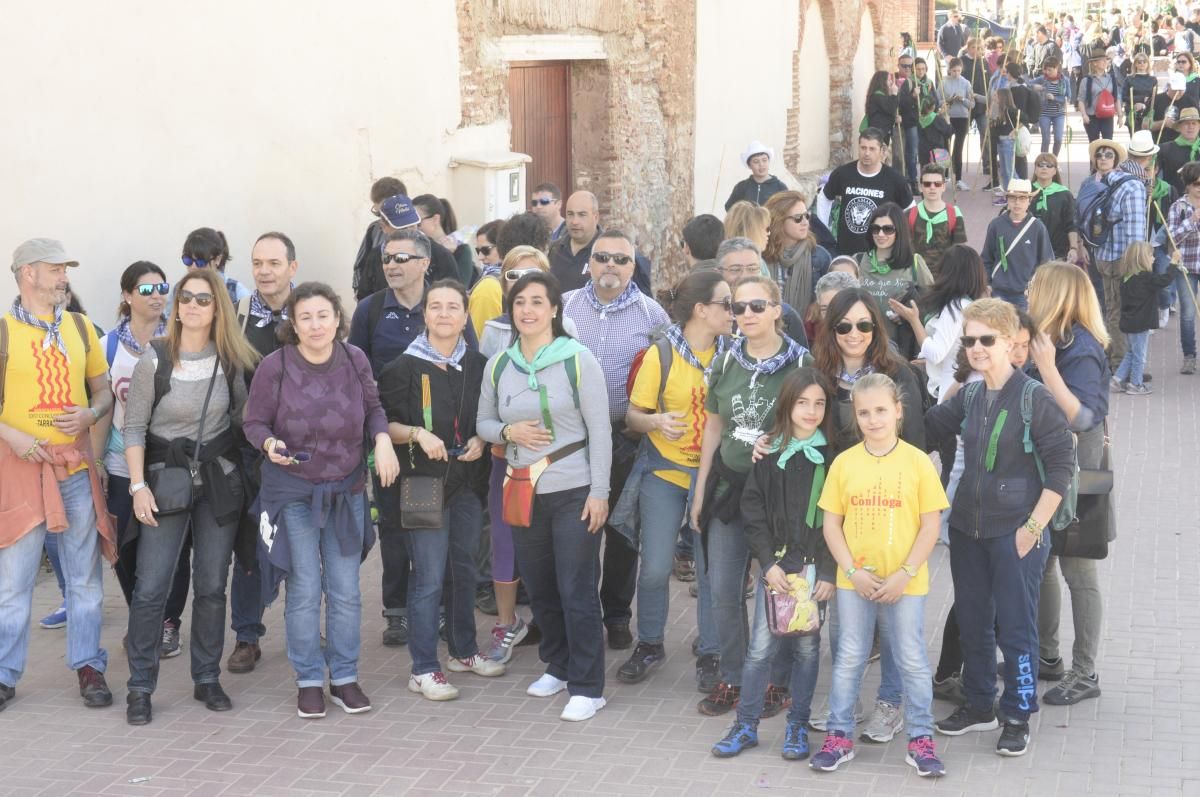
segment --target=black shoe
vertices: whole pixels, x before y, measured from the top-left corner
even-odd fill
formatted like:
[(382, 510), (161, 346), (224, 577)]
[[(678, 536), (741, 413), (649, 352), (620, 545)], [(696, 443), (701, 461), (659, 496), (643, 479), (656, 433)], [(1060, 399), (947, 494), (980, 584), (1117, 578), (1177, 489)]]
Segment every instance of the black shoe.
[(1038, 679), (1044, 681), (1061, 681), (1065, 675), (1065, 665), (1061, 656), (1051, 660), (1039, 657)]
[(936, 730), (943, 735), (958, 736), (973, 731), (983, 731), (996, 729), (999, 725), (994, 711), (990, 708), (980, 711), (964, 705), (947, 718), (935, 723)]
[(524, 638), (514, 646), (518, 647), (536, 645), (541, 642), (542, 636), (539, 626), (532, 620), (527, 623), (527, 632)]
[(195, 685), (193, 695), (195, 700), (203, 702), (210, 711), (227, 711), (232, 709), (232, 702), (219, 683), (214, 682)]
[(1152, 382), (1154, 377), (1148, 372), (1144, 370), (1142, 377), (1143, 383)]
[(691, 644), (691, 650), (693, 657), (699, 657), (699, 650), (700, 640), (698, 635)]
[(615, 650), (621, 650), (630, 648), (633, 644), (633, 637), (627, 620), (612, 621), (611, 623), (606, 623), (608, 635), (608, 647)]
[(106, 707), (111, 705), (113, 701), (113, 696), (106, 683), (103, 673), (90, 666), (84, 666), (77, 671), (79, 689), (84, 705), (90, 708), (95, 707)]
[(700, 693), (708, 694), (712, 692), (720, 682), (720, 659), (718, 654), (706, 654), (698, 657), (696, 665), (697, 688)]
[(1028, 750), (1029, 736), (1029, 723), (1013, 720), (1008, 720), (1003, 724), (1003, 729), (996, 747), (996, 753), (1001, 756), (1014, 757), (1023, 755)]
[(617, 679), (625, 683), (635, 684), (642, 681), (665, 661), (665, 650), (663, 644), (656, 644), (644, 643), (639, 641), (629, 659), (618, 668)]
[(408, 618), (404, 615), (385, 615), (387, 626), (382, 635), (382, 644), (385, 646), (402, 646), (406, 644), (408, 640)]
[(8, 702), (12, 701), (15, 697), (15, 688), (4, 684), (0, 684), (0, 711), (2, 711), (6, 706)]
[(475, 602), (476, 609), (482, 613), (492, 616), (498, 616), (498, 609), (495, 595), (494, 588), (491, 584), (478, 588), (476, 593)]
[(151, 694), (144, 692), (128, 692), (127, 697), (127, 724), (132, 725), (145, 725), (151, 722), (152, 717)]

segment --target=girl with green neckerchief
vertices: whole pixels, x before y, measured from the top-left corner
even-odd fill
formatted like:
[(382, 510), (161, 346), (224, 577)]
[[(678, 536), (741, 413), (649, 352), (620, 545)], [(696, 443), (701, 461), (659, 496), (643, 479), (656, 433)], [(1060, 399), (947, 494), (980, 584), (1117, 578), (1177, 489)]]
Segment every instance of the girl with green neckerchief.
[(1075, 226), (1076, 202), (1074, 195), (1061, 181), (1057, 159), (1053, 154), (1046, 152), (1038, 155), (1034, 161), (1034, 187), (1038, 192), (1031, 206), (1031, 214), (1042, 221), (1050, 236), (1052, 248), (1057, 259), (1077, 262), (1086, 257), (1086, 251)]
[(915, 252), (905, 212), (893, 203), (885, 203), (874, 210), (868, 222), (868, 231), (873, 246), (867, 251), (858, 255), (861, 287), (872, 295), (883, 312), (889, 339), (895, 340), (901, 356), (910, 359), (915, 356), (916, 345), (909, 329), (900, 330), (897, 317), (888, 308), (888, 299), (894, 299), (906, 304), (917, 297), (921, 290), (933, 284), (933, 277), (923, 257)]

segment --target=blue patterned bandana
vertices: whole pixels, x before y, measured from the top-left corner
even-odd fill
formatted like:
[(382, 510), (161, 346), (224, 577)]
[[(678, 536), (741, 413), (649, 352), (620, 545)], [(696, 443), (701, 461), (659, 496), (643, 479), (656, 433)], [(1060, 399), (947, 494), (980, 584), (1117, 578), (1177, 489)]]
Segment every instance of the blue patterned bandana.
[(252, 294), (250, 299), (249, 314), (258, 319), (255, 323), (255, 327), (262, 328), (268, 326), (272, 320), (284, 320), (288, 319), (286, 305), (278, 313), (274, 312), (256, 289)]
[(664, 330), (664, 335), (670, 343), (673, 349), (688, 363), (702, 372), (706, 385), (713, 366), (727, 347), (727, 338), (719, 335), (716, 340), (716, 349), (708, 367), (703, 366), (692, 350), (686, 338), (680, 325), (672, 325)]
[(501, 274), (502, 268), (501, 264), (493, 264), (489, 265), (484, 265), (483, 268), (481, 278), (493, 277), (499, 279)]
[(610, 312), (617, 312), (630, 306), (638, 300), (641, 294), (635, 283), (631, 279), (624, 292), (607, 305), (602, 304), (596, 296), (594, 282), (590, 281), (582, 289), (585, 297), (589, 300), (594, 310), (603, 314)]
[(54, 321), (47, 323), (24, 309), (19, 296), (14, 301), (10, 311), (13, 317), (20, 322), (46, 332), (42, 345), (43, 351), (53, 346), (59, 350), (69, 362), (69, 357), (64, 339), (61, 332), (61, 328), (64, 312), (64, 305), (55, 305), (54, 310)]
[(448, 357), (442, 354), (433, 347), (426, 332), (422, 332), (409, 346), (405, 351), (406, 354), (440, 365), (445, 365), (460, 371), (462, 370), (461, 362), (467, 350), (467, 346), (461, 334), (452, 354)]
[[(115, 330), (119, 340), (123, 344), (130, 350), (136, 354), (141, 355), (145, 349), (138, 342), (132, 333), (130, 326), (130, 316), (123, 316)], [(160, 320), (151, 338), (164, 337), (167, 333), (167, 325), (165, 317)]]
[(762, 374), (768, 375), (773, 374), (792, 363), (800, 361), (808, 351), (785, 334), (781, 336), (785, 345), (783, 350), (772, 357), (752, 363), (745, 352), (747, 343), (744, 337), (737, 340), (730, 349), (731, 356), (745, 369), (753, 372), (749, 387), (754, 388), (758, 376)]

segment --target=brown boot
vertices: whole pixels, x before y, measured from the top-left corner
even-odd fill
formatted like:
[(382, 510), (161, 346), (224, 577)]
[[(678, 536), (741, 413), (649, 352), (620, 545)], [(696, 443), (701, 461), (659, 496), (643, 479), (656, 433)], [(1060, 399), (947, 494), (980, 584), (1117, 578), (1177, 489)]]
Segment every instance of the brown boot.
[(299, 718), (323, 718), (326, 714), (323, 690), (321, 687), (302, 687), (299, 689), (297, 706)]
[(231, 673), (247, 673), (254, 670), (257, 662), (261, 657), (261, 650), (257, 643), (238, 641), (228, 659), (226, 666), (227, 671)]
[(113, 696), (106, 683), (103, 673), (90, 666), (84, 666), (77, 671), (80, 693), (86, 707), (106, 707), (111, 705), (113, 701)]

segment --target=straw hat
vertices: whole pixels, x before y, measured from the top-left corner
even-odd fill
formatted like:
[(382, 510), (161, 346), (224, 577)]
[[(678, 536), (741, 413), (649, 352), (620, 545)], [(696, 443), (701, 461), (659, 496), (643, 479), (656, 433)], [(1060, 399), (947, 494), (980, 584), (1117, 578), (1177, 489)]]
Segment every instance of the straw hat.
[(1107, 147), (1113, 150), (1116, 154), (1116, 161), (1114, 167), (1127, 159), (1127, 151), (1123, 145), (1111, 140), (1103, 139), (1098, 139), (1090, 143), (1089, 148), (1089, 159), (1094, 161), (1097, 150), (1102, 147)]
[(1005, 192), (1007, 196), (1026, 197), (1033, 197), (1037, 193), (1033, 188), (1031, 181), (1027, 179), (1014, 178), (1009, 181), (1008, 186)]

